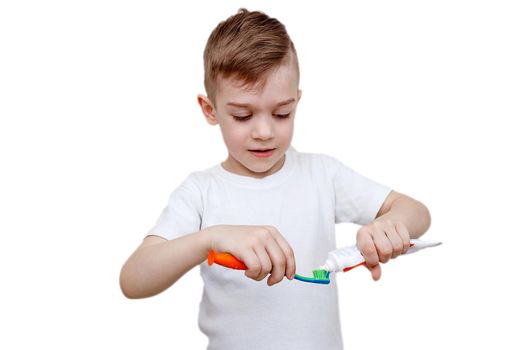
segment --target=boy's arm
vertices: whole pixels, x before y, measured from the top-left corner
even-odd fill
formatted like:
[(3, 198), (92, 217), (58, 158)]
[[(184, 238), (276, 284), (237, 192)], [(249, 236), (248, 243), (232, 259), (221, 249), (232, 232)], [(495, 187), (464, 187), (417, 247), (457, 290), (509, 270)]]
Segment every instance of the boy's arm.
[(142, 298), (155, 295), (163, 291), (169, 287), (192, 268), (199, 264), (207, 258), (207, 244), (205, 235), (203, 231), (199, 231), (173, 240), (167, 240), (159, 236), (151, 235), (146, 237), (141, 244), (129, 258), (121, 269), (120, 280), (120, 287), (125, 296), (129, 298)]
[(375, 222), (382, 221), (382, 222), (391, 221), (403, 223), (407, 229), (411, 239), (414, 238), (418, 238), (426, 232), (430, 226), (431, 220), (430, 213), (424, 204), (408, 196), (392, 190), (385, 200), (382, 206), (376, 216)]
[(143, 298), (155, 295), (168, 288), (187, 272), (207, 259), (209, 248), (219, 252), (228, 252), (241, 259), (248, 268), (245, 273), (246, 277), (259, 281), (270, 275), (266, 282), (269, 286), (279, 283), (285, 277), (291, 280), (295, 273), (295, 260), (293, 251), (291, 247), (279, 231), (274, 226), (214, 225), (197, 232), (185, 235), (173, 240), (167, 240), (158, 236), (148, 236), (130, 257), (122, 268), (120, 276), (120, 284), (123, 294), (129, 298)]
[(426, 206), (410, 197), (395, 191), (390, 192), (376, 216), (375, 220), (359, 229), (356, 240), (359, 249), (363, 255), (374, 280), (379, 280), (381, 273), (379, 262), (384, 263), (388, 262), (390, 258), (395, 258), (401, 254), (406, 253), (410, 245), (410, 239), (419, 237), (425, 233), (430, 226), (431, 220), (430, 214)]

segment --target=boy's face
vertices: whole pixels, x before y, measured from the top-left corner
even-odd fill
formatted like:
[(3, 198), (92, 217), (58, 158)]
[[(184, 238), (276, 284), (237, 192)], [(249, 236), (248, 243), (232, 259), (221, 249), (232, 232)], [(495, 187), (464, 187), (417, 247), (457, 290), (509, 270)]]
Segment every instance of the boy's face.
[[(281, 66), (269, 75), (263, 88), (258, 90), (241, 88), (235, 80), (218, 77), (217, 86), (216, 106), (205, 96), (199, 95), (198, 99), (207, 120), (212, 125), (219, 124), (229, 155), (223, 165), (226, 170), (240, 175), (261, 178), (277, 172), (284, 165), (284, 155), (292, 140), (295, 112), (302, 93), (298, 88), (298, 76), (295, 66), (290, 62)], [(258, 150), (271, 150), (266, 152), (258, 152)]]

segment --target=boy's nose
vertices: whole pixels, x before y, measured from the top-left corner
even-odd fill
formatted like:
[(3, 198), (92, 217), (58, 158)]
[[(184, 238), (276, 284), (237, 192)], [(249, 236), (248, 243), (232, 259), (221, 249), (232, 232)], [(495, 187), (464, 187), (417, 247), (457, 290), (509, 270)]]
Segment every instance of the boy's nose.
[(273, 128), (271, 117), (269, 118), (265, 116), (260, 116), (262, 117), (257, 118), (256, 123), (254, 123), (254, 126), (252, 130), (252, 138), (259, 139), (268, 139), (272, 138), (274, 133)]

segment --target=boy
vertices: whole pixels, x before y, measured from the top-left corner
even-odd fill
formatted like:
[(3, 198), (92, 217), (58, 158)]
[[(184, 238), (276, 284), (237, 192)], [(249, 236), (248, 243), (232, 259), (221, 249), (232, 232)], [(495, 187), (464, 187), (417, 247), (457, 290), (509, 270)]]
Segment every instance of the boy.
[[(323, 263), (329, 251), (335, 249), (335, 222), (353, 222), (363, 225), (357, 233), (357, 244), (375, 281), (380, 278), (380, 264), (408, 251), (409, 239), (421, 236), (430, 226), (430, 214), (423, 204), (360, 175), (337, 160), (326, 155), (299, 153), (291, 147), (295, 112), (300, 99), (298, 58), (294, 46), (282, 23), (262, 13), (240, 9), (237, 14), (220, 23), (209, 37), (204, 54), (206, 96), (199, 95), (198, 100), (208, 124), (220, 126), (229, 155), (224, 162), (208, 169), (191, 173), (171, 195), (167, 206), (142, 243), (123, 266), (120, 280), (123, 293), (130, 298), (144, 298), (163, 292), (194, 266), (200, 265), (204, 288), (199, 317), (199, 327), (209, 338), (209, 349), (342, 349), (336, 283), (321, 286), (292, 281), (294, 273), (307, 274)], [(208, 267), (206, 261), (209, 249), (233, 254), (247, 265), (245, 273), (216, 266)], [(266, 285), (259, 282), (268, 277)]]

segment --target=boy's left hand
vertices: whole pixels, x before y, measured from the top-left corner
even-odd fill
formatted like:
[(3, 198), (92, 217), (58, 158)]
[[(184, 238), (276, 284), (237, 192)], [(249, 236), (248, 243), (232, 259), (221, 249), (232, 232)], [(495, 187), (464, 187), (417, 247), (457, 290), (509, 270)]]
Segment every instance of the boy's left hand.
[(375, 281), (379, 280), (381, 275), (381, 269), (379, 263), (386, 263), (391, 259), (407, 252), (410, 246), (410, 238), (409, 233), (406, 227), (402, 222), (387, 220), (376, 220), (358, 229), (356, 240), (357, 246), (361, 253), (365, 259), (367, 268), (371, 271), (372, 277)]

